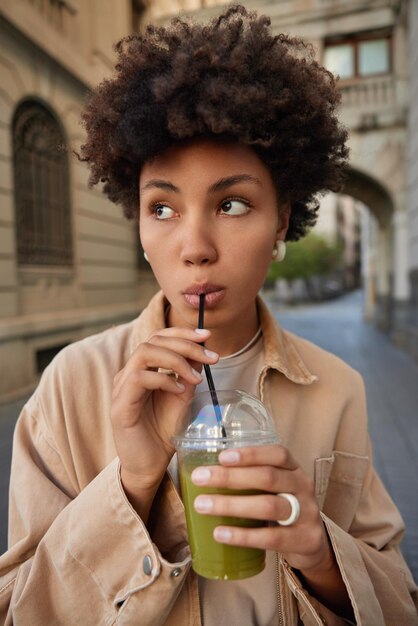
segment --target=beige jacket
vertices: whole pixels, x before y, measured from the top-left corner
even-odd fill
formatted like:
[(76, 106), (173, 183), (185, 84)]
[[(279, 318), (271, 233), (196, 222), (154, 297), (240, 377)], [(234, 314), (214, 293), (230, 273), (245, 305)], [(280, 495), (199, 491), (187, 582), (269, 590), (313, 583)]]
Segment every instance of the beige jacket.
[[(198, 626), (200, 619), (197, 579), (191, 569), (182, 504), (168, 474), (160, 489), (157, 520), (150, 534), (130, 505), (122, 488), (109, 417), (112, 380), (140, 341), (146, 340), (153, 330), (164, 326), (164, 297), (159, 293), (138, 319), (69, 346), (60, 353), (45, 372), (39, 386), (22, 411), (15, 432), (10, 495), (9, 551), (0, 558), (0, 623), (10, 626), (100, 625), (147, 626)], [(358, 626), (416, 626), (416, 588), (397, 547), (404, 531), (401, 517), (372, 468), (367, 431), (365, 399), (361, 377), (336, 357), (279, 328), (263, 303), (258, 301), (265, 344), (265, 365), (259, 379), (260, 395), (273, 415), (282, 440), (315, 483), (316, 493), (341, 571), (353, 604)], [(277, 579), (278, 624), (311, 626), (344, 623), (307, 594), (295, 575), (278, 554)], [(239, 607), (226, 623), (239, 624)]]

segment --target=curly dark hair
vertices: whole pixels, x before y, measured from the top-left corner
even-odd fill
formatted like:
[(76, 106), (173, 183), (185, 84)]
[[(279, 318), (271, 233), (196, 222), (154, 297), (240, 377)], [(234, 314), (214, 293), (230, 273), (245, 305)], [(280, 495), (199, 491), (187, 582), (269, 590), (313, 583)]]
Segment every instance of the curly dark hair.
[(269, 17), (248, 11), (242, 5), (232, 5), (223, 14), (204, 25), (188, 19), (174, 18), (169, 27), (147, 26), (145, 33), (127, 36), (115, 45), (118, 56), (115, 76), (103, 82), (90, 94), (82, 117), (87, 133), (87, 141), (81, 148), (80, 159), (89, 163), (91, 170), (89, 186), (104, 182), (103, 190), (110, 200), (122, 205), (127, 218), (139, 217), (138, 177), (143, 164), (171, 145), (198, 137), (225, 137), (252, 147), (270, 171), (280, 200), (290, 202), (292, 208), (287, 240), (297, 240), (315, 223), (319, 206), (318, 197), (327, 191), (340, 191), (348, 159), (347, 134), (335, 115), (340, 98), (333, 75), (315, 61), (312, 47), (301, 40), (284, 34), (272, 36)]

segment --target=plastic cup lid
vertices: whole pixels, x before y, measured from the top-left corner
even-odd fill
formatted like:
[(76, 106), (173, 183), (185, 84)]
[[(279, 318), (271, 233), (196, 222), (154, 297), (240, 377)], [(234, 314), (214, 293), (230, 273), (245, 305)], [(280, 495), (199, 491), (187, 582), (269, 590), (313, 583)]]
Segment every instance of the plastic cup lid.
[[(191, 402), (189, 412), (182, 430), (173, 439), (176, 446), (193, 447), (208, 443), (222, 442), (234, 446), (266, 445), (280, 442), (273, 421), (262, 402), (254, 396), (240, 390), (216, 391), (220, 411), (215, 410), (210, 392), (201, 392), (196, 394)], [(218, 417), (220, 413), (222, 420), (219, 424)], [(222, 425), (226, 438), (222, 436)]]

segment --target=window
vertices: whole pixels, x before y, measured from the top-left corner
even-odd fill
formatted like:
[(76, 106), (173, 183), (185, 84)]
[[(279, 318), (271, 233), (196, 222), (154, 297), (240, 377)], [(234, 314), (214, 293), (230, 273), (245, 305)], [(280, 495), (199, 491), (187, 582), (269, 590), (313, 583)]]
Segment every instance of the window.
[(350, 38), (330, 39), (325, 42), (323, 63), (325, 67), (335, 74), (339, 75), (342, 80), (389, 73), (391, 70), (391, 40), (390, 33), (380, 31), (379, 33), (354, 35)]
[(65, 138), (59, 124), (53, 115), (40, 103), (33, 101), (26, 101), (19, 106), (15, 113), (13, 125), (14, 177), (18, 263), (22, 265), (52, 265), (67, 266), (72, 264), (72, 244), (68, 162), (65, 150)]
[(27, 0), (25, 1), (41, 14), (43, 18), (47, 20), (52, 25), (62, 31), (64, 29), (69, 17), (72, 18), (78, 14), (77, 3), (73, 0)]
[(342, 44), (326, 47), (324, 55), (324, 63), (325, 67), (335, 74), (339, 75), (341, 79), (354, 77), (355, 69), (355, 62), (354, 47), (350, 44)]
[(389, 57), (389, 39), (378, 39), (373, 41), (367, 41), (359, 42), (358, 49), (358, 72), (360, 76), (364, 76), (372, 74), (377, 74), (388, 73), (390, 68)]
[(144, 14), (146, 13), (148, 6), (149, 2), (146, 0), (132, 0), (131, 4), (132, 16), (132, 28), (133, 32), (139, 32), (142, 30)]

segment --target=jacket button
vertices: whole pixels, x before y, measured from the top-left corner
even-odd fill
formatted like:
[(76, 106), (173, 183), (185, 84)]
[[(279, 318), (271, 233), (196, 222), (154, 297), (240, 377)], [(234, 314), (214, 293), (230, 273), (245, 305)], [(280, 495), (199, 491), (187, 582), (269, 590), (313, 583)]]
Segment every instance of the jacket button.
[(175, 578), (179, 576), (181, 572), (181, 569), (179, 568), (174, 568), (170, 574), (170, 578), (171, 577)]
[(144, 572), (148, 577), (150, 574), (151, 576), (153, 563), (151, 557), (148, 555), (146, 555), (143, 559), (143, 570)]

